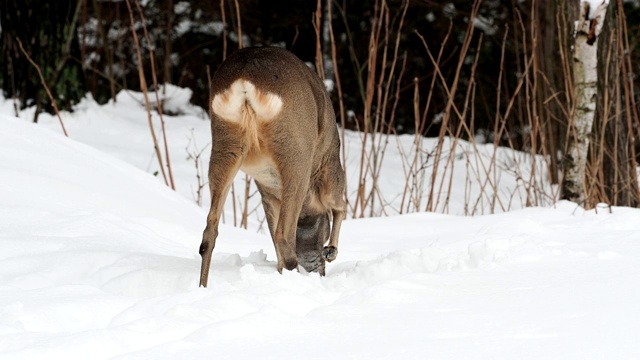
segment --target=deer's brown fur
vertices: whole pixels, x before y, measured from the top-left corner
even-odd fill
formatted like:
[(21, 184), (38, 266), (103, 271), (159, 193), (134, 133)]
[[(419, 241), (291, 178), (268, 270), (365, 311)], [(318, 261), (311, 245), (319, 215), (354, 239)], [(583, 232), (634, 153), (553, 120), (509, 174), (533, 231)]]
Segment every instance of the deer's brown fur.
[[(300, 264), (308, 271), (316, 271), (324, 274), (324, 262), (334, 260), (337, 255), (338, 239), (341, 223), (345, 215), (345, 175), (339, 159), (340, 144), (333, 108), (320, 78), (300, 60), (288, 51), (277, 48), (246, 48), (233, 53), (219, 68), (212, 79), (210, 106), (212, 133), (212, 151), (209, 169), (209, 181), (211, 193), (211, 206), (200, 250), (202, 261), (200, 285), (207, 286), (212, 251), (218, 234), (218, 226), (224, 202), (236, 173), (241, 170), (254, 178), (261, 194), (267, 221), (277, 254), (277, 269), (281, 272), (283, 268), (291, 270)], [(330, 244), (322, 248), (328, 238)]]

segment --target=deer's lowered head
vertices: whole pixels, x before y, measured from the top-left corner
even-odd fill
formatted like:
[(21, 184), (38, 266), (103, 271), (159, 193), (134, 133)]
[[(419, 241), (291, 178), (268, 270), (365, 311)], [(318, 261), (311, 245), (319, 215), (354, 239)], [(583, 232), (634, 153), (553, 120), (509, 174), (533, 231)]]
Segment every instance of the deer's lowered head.
[(340, 226), (345, 216), (345, 175), (339, 159), (340, 142), (333, 109), (321, 79), (293, 54), (282, 48), (244, 48), (229, 56), (212, 77), (210, 108), (212, 135), (212, 150), (209, 168), (209, 181), (211, 193), (211, 205), (200, 249), (202, 260), (200, 286), (207, 286), (211, 257), (218, 233), (218, 227), (224, 202), (236, 173), (240, 170), (253, 177), (261, 195), (268, 225), (277, 255), (277, 269), (281, 272), (283, 268), (291, 270), (300, 265), (308, 271), (316, 271), (324, 274), (325, 262), (336, 259)]

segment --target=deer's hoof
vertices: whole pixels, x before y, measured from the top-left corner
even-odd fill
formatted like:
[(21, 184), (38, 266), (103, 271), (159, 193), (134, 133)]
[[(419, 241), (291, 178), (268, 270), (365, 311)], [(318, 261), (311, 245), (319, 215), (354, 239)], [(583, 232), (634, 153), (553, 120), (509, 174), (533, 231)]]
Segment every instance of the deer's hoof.
[(293, 258), (295, 259), (290, 259), (285, 261), (284, 267), (288, 270), (292, 270), (297, 269), (298, 265), (298, 263), (297, 259)]
[(334, 246), (325, 246), (323, 250), (322, 255), (325, 260), (329, 262), (335, 260), (338, 254), (338, 249)]
[(298, 268), (298, 262), (296, 258), (292, 258), (294, 259), (289, 259), (285, 260), (280, 264), (278, 264), (278, 273), (282, 273), (283, 268), (284, 269), (291, 271)]

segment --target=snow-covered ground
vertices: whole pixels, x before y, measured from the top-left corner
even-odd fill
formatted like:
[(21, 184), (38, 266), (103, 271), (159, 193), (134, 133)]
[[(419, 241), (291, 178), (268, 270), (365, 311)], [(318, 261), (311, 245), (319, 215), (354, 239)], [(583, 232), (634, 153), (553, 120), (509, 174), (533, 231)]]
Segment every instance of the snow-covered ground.
[[(529, 155), (501, 147), (495, 151), (492, 144), (473, 144), (460, 140), (453, 144), (451, 139), (446, 139), (434, 186), (434, 201), (436, 212), (458, 215), (467, 214), (486, 214), (522, 208), (527, 202), (527, 194), (532, 204), (552, 205), (556, 196), (556, 189), (548, 184), (544, 159), (539, 156), (533, 164)], [(101, 105), (88, 98), (77, 105), (74, 113), (62, 113), (70, 137), (121, 159), (149, 173), (156, 173), (160, 170), (154, 151), (142, 95), (132, 91), (122, 91), (117, 96), (117, 102)], [(415, 202), (422, 211), (427, 205), (431, 185), (436, 139), (423, 139), (414, 172), (409, 170), (415, 156), (414, 135), (367, 138), (367, 158), (375, 158), (370, 153), (370, 145), (385, 149), (377, 154), (381, 168), (377, 185), (380, 191), (374, 193), (373, 215), (394, 215), (415, 208)], [(191, 90), (169, 86), (164, 96), (164, 110), (175, 116), (164, 116), (171, 160), (177, 191), (188, 199), (195, 200), (198, 186), (193, 155), (202, 151), (201, 162), (206, 180), (211, 137), (207, 112), (202, 109), (189, 104)], [(353, 208), (356, 195), (362, 152), (362, 134), (347, 131), (344, 140), (349, 197)], [(255, 189), (252, 185), (248, 207), (250, 227), (266, 230), (261, 204)], [(239, 224), (244, 201), (244, 175), (235, 178), (236, 220)], [(57, 117), (45, 113), (39, 116), (39, 124), (56, 132), (62, 131)], [(15, 116), (14, 105), (11, 100), (4, 100), (0, 93), (0, 114)], [(233, 202), (230, 195), (227, 201), (225, 223), (234, 224)], [(35, 107), (19, 111), (19, 117), (27, 121), (32, 121)], [(159, 117), (155, 113), (153, 120), (161, 148), (164, 154)], [(201, 203), (203, 208), (208, 208), (209, 192), (205, 188)], [(371, 176), (367, 176), (367, 196), (371, 188)], [(367, 207), (366, 216), (371, 215), (371, 207)], [(370, 173), (375, 165), (370, 163), (368, 167)], [(154, 103), (156, 96), (148, 96)]]
[[(175, 111), (184, 115), (166, 117), (178, 192), (171, 191), (151, 174), (156, 170), (145, 116), (133, 94), (121, 93), (118, 104), (100, 106), (87, 99), (74, 114), (63, 114), (71, 139), (60, 136), (56, 118), (43, 116), (41, 126), (13, 118), (11, 101), (0, 100), (0, 359), (184, 359), (199, 358), (268, 359), (629, 359), (640, 358), (640, 260), (640, 209), (602, 207), (587, 212), (566, 201), (546, 208), (529, 208), (493, 215), (470, 217), (426, 213), (346, 221), (342, 227), (339, 259), (328, 265), (326, 277), (296, 272), (277, 273), (272, 242), (260, 229), (259, 215), (250, 224), (251, 232), (223, 224), (214, 254), (209, 288), (197, 288), (200, 262), (198, 251), (207, 208), (195, 206), (191, 190), (196, 172), (185, 151), (191, 135), (202, 148), (208, 143), (208, 122), (199, 116), (202, 110), (177, 102)], [(389, 200), (401, 191), (391, 175), (381, 184)], [(509, 172), (501, 173), (504, 195), (512, 192)], [(464, 188), (452, 191), (452, 205), (464, 203)], [(387, 167), (402, 166), (389, 146)], [(347, 143), (349, 152), (357, 152), (357, 141)], [(19, 116), (31, 119), (28, 109)]]

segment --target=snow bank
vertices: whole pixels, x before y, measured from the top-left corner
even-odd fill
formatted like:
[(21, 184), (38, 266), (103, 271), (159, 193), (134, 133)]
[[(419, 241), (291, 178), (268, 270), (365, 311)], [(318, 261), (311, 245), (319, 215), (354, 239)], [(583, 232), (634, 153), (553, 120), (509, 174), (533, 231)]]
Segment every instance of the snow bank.
[[(458, 140), (454, 152), (452, 139), (445, 139), (434, 187), (435, 212), (458, 215), (499, 213), (524, 207), (529, 195), (532, 203), (547, 206), (552, 205), (558, 190), (547, 182), (546, 161), (541, 156), (533, 160), (528, 154), (504, 148), (494, 149), (493, 144), (474, 144)], [(62, 113), (70, 137), (123, 160), (148, 173), (157, 174), (160, 170), (153, 147), (142, 93), (121, 90), (115, 101), (101, 106), (89, 97), (81, 102), (72, 113)], [(429, 198), (433, 169), (433, 155), (437, 146), (437, 139), (423, 139), (416, 173), (409, 173), (415, 152), (413, 135), (401, 135), (376, 140), (376, 145), (386, 147), (378, 158), (383, 159), (377, 185), (379, 190), (374, 197), (373, 213), (368, 208), (365, 216), (393, 215), (415, 211), (417, 200), (421, 211), (425, 209)], [(168, 113), (164, 117), (170, 157), (177, 191), (186, 198), (196, 201), (198, 186), (194, 158), (194, 154), (200, 153), (200, 176), (206, 182), (211, 136), (207, 111), (188, 103), (192, 92), (168, 84), (166, 90), (160, 89), (158, 93)], [(349, 197), (353, 206), (357, 195), (363, 138), (361, 133), (346, 131), (344, 142)], [(245, 175), (241, 173), (235, 179), (236, 212), (234, 221), (233, 198), (229, 196), (225, 205), (224, 222), (228, 224), (239, 223), (244, 203)], [(267, 234), (260, 198), (254, 185), (249, 189), (249, 228)], [(60, 127), (57, 117), (41, 113), (38, 123), (59, 133)], [(13, 103), (0, 97), (0, 114), (13, 114)], [(206, 184), (200, 183), (204, 186), (200, 205), (207, 211), (210, 200)], [(164, 153), (158, 113), (153, 112), (154, 127)], [(32, 120), (35, 109), (31, 107), (19, 112), (19, 117), (27, 121)], [(153, 107), (157, 106), (154, 92), (148, 96)], [(371, 176), (367, 176), (366, 189), (370, 191), (372, 183)], [(413, 188), (417, 189), (413, 195), (402, 198)], [(404, 192), (408, 177), (411, 187)], [(369, 138), (367, 142), (369, 148), (373, 140)], [(163, 182), (162, 176), (158, 174), (158, 181)]]
[[(206, 213), (150, 175), (117, 159), (40, 127), (0, 116), (0, 358), (5, 359), (61, 358), (68, 359), (184, 359), (201, 357), (247, 359), (303, 358), (446, 359), (632, 358), (640, 353), (636, 335), (640, 332), (640, 266), (640, 236), (639, 209), (603, 208), (587, 212), (563, 202), (550, 209), (529, 209), (497, 215), (468, 218), (433, 214), (419, 214), (344, 222), (339, 260), (329, 265), (327, 277), (295, 272), (277, 273), (270, 238), (223, 225), (213, 259), (210, 288), (197, 288), (200, 261), (197, 251)], [(101, 121), (97, 109), (94, 115), (77, 121)]]
[[(169, 114), (178, 115), (183, 115), (187, 114), (195, 116), (206, 116), (206, 113), (200, 108), (191, 104), (192, 90), (188, 88), (181, 88), (171, 84), (160, 85), (157, 93), (151, 90), (148, 94), (148, 98), (150, 105), (153, 109), (158, 109), (158, 100), (162, 103), (164, 112)], [(116, 104), (129, 108), (139, 108), (145, 106), (144, 95), (140, 92), (122, 90), (116, 96)], [(115, 104), (111, 102), (111, 107)]]

